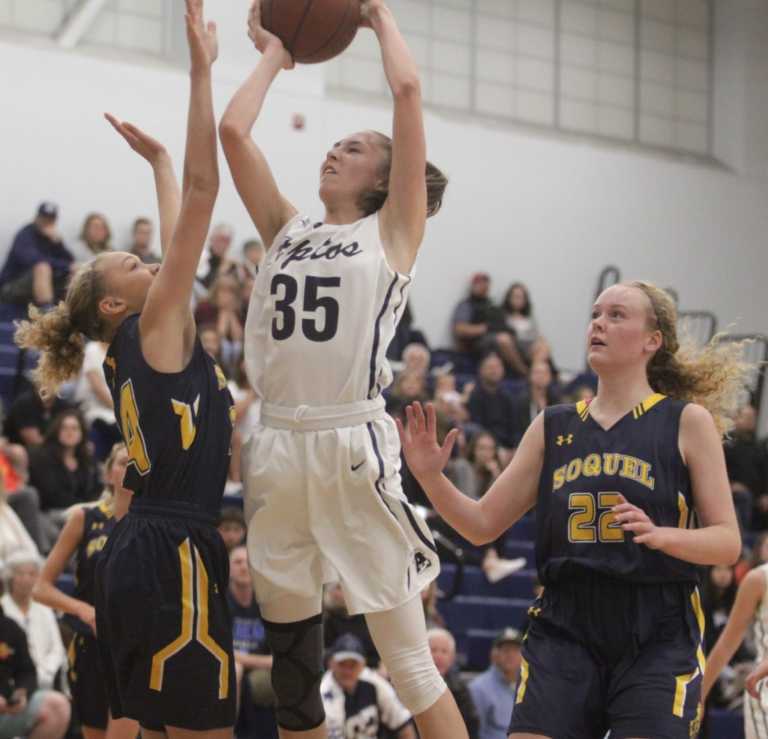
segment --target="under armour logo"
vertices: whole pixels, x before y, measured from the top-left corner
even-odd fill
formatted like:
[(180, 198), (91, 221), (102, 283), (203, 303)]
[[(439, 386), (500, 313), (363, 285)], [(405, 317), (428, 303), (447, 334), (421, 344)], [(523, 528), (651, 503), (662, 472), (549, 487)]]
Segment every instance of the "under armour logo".
[(527, 612), (529, 617), (533, 618), (537, 618), (540, 614), (542, 609), (538, 607), (530, 607)]
[(567, 445), (571, 445), (573, 441), (573, 434), (568, 434), (567, 436), (559, 435), (557, 436), (556, 443), (559, 446)]
[(417, 574), (419, 574), (429, 567), (431, 567), (432, 563), (426, 556), (420, 552), (415, 552), (414, 557)]

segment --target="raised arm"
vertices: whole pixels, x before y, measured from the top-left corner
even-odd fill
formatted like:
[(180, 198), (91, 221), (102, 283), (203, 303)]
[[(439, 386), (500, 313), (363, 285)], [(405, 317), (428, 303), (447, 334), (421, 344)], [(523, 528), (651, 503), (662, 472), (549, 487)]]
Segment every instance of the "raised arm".
[(410, 271), (423, 238), (427, 214), (427, 192), (425, 179), (426, 157), (426, 145), (423, 120), (421, 89), (417, 65), (396, 23), (394, 16), (383, 0), (364, 0), (362, 7), (364, 23), (374, 30), (380, 45), (385, 74), (392, 93), (394, 105), (392, 155), (388, 195), (380, 216), (380, 226), (383, 240), (393, 266), (404, 271)]
[(543, 460), (544, 446), (543, 420), (541, 415), (534, 420), (525, 435), (512, 461), (496, 480), (481, 500), (476, 501), (461, 493), (442, 473), (459, 432), (455, 429), (449, 432), (442, 446), (438, 445), (436, 435), (436, 412), (431, 402), (424, 408), (417, 402), (406, 408), (407, 427), (397, 420), (402, 446), (408, 466), (421, 485), (439, 515), (460, 534), (475, 545), (483, 545), (495, 540), (535, 505)]
[(159, 372), (177, 372), (185, 367), (191, 355), (195, 332), (194, 321), (189, 307), (195, 276), (210, 224), (219, 185), (216, 133), (211, 88), (211, 67), (217, 56), (218, 50), (215, 24), (203, 22), (203, 0), (186, 0), (186, 27), (191, 60), (190, 89), (181, 207), (178, 219), (161, 267), (150, 288), (140, 320), (143, 353), (148, 363)]
[(152, 168), (155, 182), (159, 215), (161, 250), (164, 257), (166, 253), (178, 219), (181, 203), (181, 195), (170, 155), (162, 144), (131, 123), (120, 121), (110, 114), (105, 114), (105, 117), (117, 132), (125, 139), (129, 146), (147, 161)]
[(219, 134), (228, 164), (239, 194), (265, 246), (268, 250), (276, 235), (297, 211), (281, 194), (265, 157), (251, 137), (251, 131), (261, 111), (269, 88), (281, 69), (291, 69), (294, 63), (279, 38), (268, 32), (261, 26), (260, 5), (262, 0), (253, 0), (249, 17), (249, 36), (262, 55), (256, 67), (232, 98), (219, 124)]
[(33, 596), (36, 601), (55, 609), (75, 616), (87, 624), (95, 631), (95, 612), (93, 606), (80, 600), (67, 595), (58, 588), (55, 583), (76, 551), (84, 534), (85, 512), (83, 508), (76, 508), (68, 519), (46, 561), (33, 591)]

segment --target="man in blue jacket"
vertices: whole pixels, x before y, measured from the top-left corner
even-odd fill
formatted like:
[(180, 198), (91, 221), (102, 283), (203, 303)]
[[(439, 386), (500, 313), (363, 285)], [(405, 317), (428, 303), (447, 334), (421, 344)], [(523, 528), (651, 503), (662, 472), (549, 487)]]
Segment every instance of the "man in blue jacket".
[(507, 739), (508, 729), (515, 701), (515, 687), (521, 662), (521, 654), (522, 634), (515, 628), (506, 628), (495, 638), (491, 652), (491, 666), (469, 683), (469, 689), (475, 703), (480, 724), (478, 735), (479, 739)]
[(0, 302), (26, 306), (30, 302), (44, 306), (64, 297), (74, 258), (64, 243), (57, 229), (58, 208), (55, 204), (47, 201), (40, 205), (33, 222), (25, 226), (16, 234), (4, 266), (0, 272)]

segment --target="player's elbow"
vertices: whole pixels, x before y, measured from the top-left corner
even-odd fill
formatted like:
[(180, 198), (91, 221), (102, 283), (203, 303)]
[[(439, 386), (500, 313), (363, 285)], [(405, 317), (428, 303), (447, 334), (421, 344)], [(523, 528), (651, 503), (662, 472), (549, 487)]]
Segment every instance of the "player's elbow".
[(248, 134), (233, 120), (225, 115), (220, 122), (218, 128), (219, 137), (223, 147), (225, 148), (233, 146), (243, 140)]
[(403, 100), (420, 99), (421, 95), (421, 86), (419, 78), (417, 74), (413, 74), (405, 77), (392, 86), (392, 95), (395, 100)]

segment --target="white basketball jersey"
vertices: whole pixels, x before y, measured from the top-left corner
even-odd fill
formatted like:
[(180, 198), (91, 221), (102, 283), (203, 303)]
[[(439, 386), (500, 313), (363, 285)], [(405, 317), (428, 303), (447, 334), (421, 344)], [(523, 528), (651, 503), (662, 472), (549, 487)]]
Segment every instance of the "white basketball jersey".
[(768, 563), (758, 567), (766, 579), (766, 589), (763, 598), (756, 611), (753, 623), (753, 629), (754, 643), (757, 654), (756, 659), (757, 663), (768, 657)]
[(246, 321), (245, 356), (247, 372), (255, 392), (266, 402), (284, 406), (333, 406), (376, 398), (393, 378), (385, 354), (405, 307), (411, 276), (395, 273), (387, 263), (380, 237), (378, 215), (374, 214), (352, 224), (340, 225), (316, 223), (297, 214), (277, 235), (261, 266), (254, 285)]

